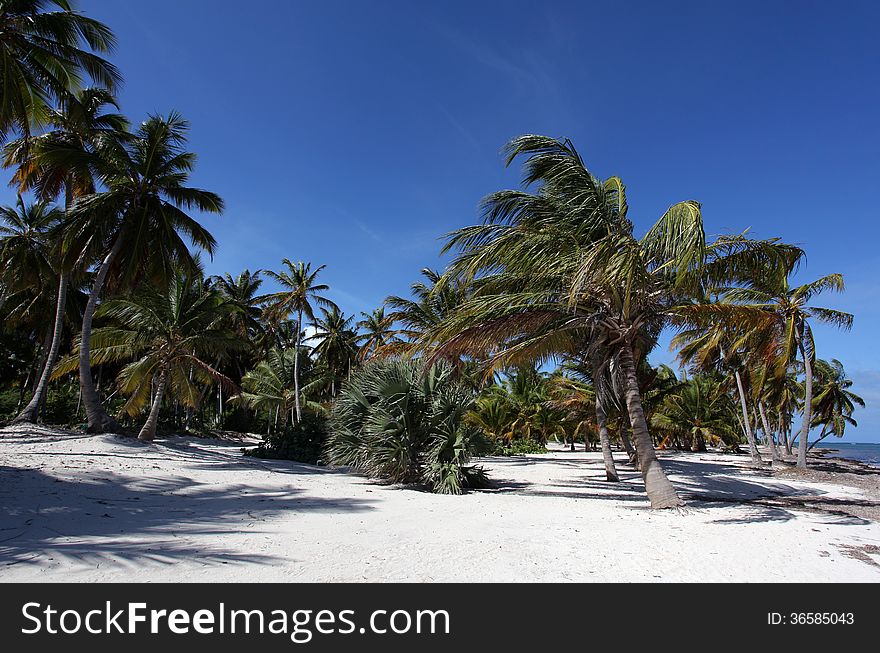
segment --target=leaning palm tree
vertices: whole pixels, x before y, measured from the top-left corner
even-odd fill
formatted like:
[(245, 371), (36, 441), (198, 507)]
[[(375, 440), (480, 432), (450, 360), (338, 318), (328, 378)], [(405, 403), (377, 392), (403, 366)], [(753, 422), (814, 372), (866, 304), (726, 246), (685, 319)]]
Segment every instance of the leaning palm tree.
[(823, 427), (819, 437), (807, 449), (812, 449), (817, 444), (830, 435), (842, 438), (847, 425), (858, 426), (852, 416), (856, 406), (865, 407), (865, 402), (861, 397), (850, 390), (853, 384), (852, 380), (848, 378), (841, 362), (835, 358), (830, 361), (818, 359), (815, 364), (815, 374), (818, 388), (813, 399), (813, 427)]
[(798, 449), (797, 466), (805, 470), (809, 435), (812, 419), (813, 383), (813, 363), (815, 359), (815, 347), (810, 320), (815, 320), (847, 330), (852, 326), (853, 316), (846, 312), (809, 305), (812, 298), (826, 290), (840, 292), (844, 290), (843, 275), (831, 274), (803, 285), (792, 288), (788, 274), (769, 274), (746, 288), (733, 288), (726, 294), (730, 300), (750, 309), (763, 311), (773, 319), (780, 354), (779, 375), (784, 374), (790, 364), (800, 354), (804, 369), (804, 387), (803, 418)]
[(116, 43), (110, 28), (98, 21), (87, 17), (75, 10), (75, 4), (69, 0), (0, 0), (0, 142), (13, 130), (29, 137), (33, 123), (41, 124), (46, 120), (51, 105), (67, 101), (70, 93), (75, 92), (87, 77), (110, 90), (120, 82), (121, 76), (114, 66), (96, 54), (110, 52)]
[[(192, 209), (213, 213), (223, 212), (223, 200), (215, 193), (185, 185), (195, 164), (195, 155), (184, 149), (189, 124), (179, 114), (172, 112), (167, 117), (151, 116), (128, 137), (119, 141), (110, 139), (94, 152), (66, 152), (71, 166), (86, 162), (94, 168), (102, 186), (100, 190), (77, 199), (68, 211), (66, 243), (68, 253), (79, 262), (98, 261), (87, 305), (83, 315), (79, 370), (82, 395), (90, 433), (111, 430), (116, 426), (102, 406), (94, 385), (90, 365), (90, 347), (93, 316), (108, 279), (117, 287), (125, 288), (145, 279), (160, 286), (174, 276), (177, 266), (196, 268), (191, 252), (184, 238), (210, 254), (215, 250), (215, 240), (207, 230), (185, 211)], [(65, 159), (60, 154), (56, 160), (62, 165)]]
[[(91, 156), (98, 150), (105, 139), (117, 139), (127, 128), (128, 122), (121, 114), (105, 111), (106, 106), (118, 107), (114, 97), (105, 89), (87, 89), (64, 98), (59, 109), (49, 111), (48, 122), (53, 129), (33, 139), (20, 138), (4, 147), (5, 165), (15, 167), (16, 171), (13, 181), (23, 189), (32, 189), (40, 198), (53, 199), (63, 195), (66, 211), (70, 209), (74, 199), (95, 192), (94, 173)], [(62, 335), (68, 287), (71, 275), (76, 271), (67, 268), (68, 263), (59, 251), (59, 278), (52, 343), (41, 377), (30, 403), (15, 417), (16, 422), (36, 422), (45, 397), (51, 373), (56, 361)], [(70, 156), (71, 152), (85, 156)], [(59, 238), (59, 244), (63, 246), (63, 238)]]
[(302, 341), (303, 318), (315, 321), (314, 306), (322, 306), (328, 308), (336, 308), (336, 304), (321, 294), (329, 289), (328, 285), (317, 283), (317, 276), (327, 267), (322, 265), (313, 270), (310, 263), (299, 262), (295, 264), (286, 258), (281, 261), (287, 269), (277, 273), (270, 270), (265, 273), (283, 287), (281, 291), (263, 296), (262, 300), (266, 303), (266, 310), (271, 321), (277, 324), (292, 314), (296, 314), (294, 352), (294, 394), (297, 424), (302, 420), (302, 408), (300, 398), (299, 360)]
[[(209, 361), (216, 360), (230, 352), (245, 345), (228, 326), (227, 316), (230, 309), (216, 291), (204, 288), (201, 276), (189, 270), (178, 270), (166, 288), (157, 290), (147, 285), (129, 298), (114, 298), (103, 303), (96, 314), (111, 324), (95, 329), (92, 335), (91, 361), (95, 364), (127, 362), (117, 378), (120, 389), (128, 398), (123, 409), (129, 415), (136, 415), (149, 405), (148, 417), (137, 438), (149, 441), (155, 438), (160, 411), (166, 394), (170, 394), (185, 407), (196, 408), (203, 386), (218, 383), (235, 390), (233, 382), (213, 367)], [(67, 364), (59, 367), (58, 374), (76, 367), (78, 359), (72, 358)]]

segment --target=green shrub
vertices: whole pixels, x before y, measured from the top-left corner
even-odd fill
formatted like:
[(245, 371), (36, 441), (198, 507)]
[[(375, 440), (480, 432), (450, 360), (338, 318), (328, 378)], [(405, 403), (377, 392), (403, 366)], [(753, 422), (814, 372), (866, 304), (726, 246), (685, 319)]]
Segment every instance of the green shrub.
[(489, 455), (505, 456), (534, 454), (545, 453), (547, 452), (545, 445), (531, 438), (516, 438), (508, 442), (494, 441), (494, 447)]
[(312, 464), (319, 464), (322, 450), (325, 444), (327, 436), (327, 429), (325, 419), (314, 414), (306, 413), (298, 424), (286, 427), (280, 432), (266, 436), (263, 443), (254, 448), (243, 450), (246, 455), (260, 458), (283, 459)]
[(484, 486), (487, 479), (482, 469), (468, 465), (479, 442), (478, 431), (462, 419), (473, 403), (473, 391), (455, 380), (452, 368), (443, 362), (425, 370), (421, 361), (392, 359), (372, 362), (363, 367), (344, 385), (332, 411), (325, 454), (328, 463), (350, 467), (371, 477), (402, 483), (420, 483), (437, 493), (460, 494), (465, 488)]

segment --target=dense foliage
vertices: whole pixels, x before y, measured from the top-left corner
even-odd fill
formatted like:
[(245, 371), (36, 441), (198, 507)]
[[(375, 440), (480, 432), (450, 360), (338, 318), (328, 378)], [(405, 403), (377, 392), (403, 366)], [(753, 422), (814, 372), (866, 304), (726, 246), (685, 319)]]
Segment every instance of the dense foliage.
[(459, 495), (465, 488), (482, 486), (486, 480), (482, 469), (468, 464), (478, 444), (480, 433), (463, 418), (473, 402), (473, 392), (456, 380), (451, 366), (439, 362), (426, 370), (422, 361), (395, 359), (368, 363), (344, 385), (331, 413), (330, 430), (326, 447), (326, 459), (330, 464), (347, 466), (373, 477), (401, 483), (421, 483), (435, 492)]

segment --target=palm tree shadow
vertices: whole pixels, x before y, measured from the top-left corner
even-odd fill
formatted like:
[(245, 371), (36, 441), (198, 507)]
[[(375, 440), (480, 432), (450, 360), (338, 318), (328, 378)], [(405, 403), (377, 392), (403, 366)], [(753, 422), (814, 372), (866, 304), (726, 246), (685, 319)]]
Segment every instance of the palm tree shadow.
[(33, 469), (0, 466), (0, 569), (16, 564), (45, 564), (47, 560), (72, 559), (94, 565), (109, 563), (119, 564), (168, 563), (195, 558), (209, 564), (272, 564), (277, 558), (255, 552), (242, 553), (223, 546), (223, 536), (260, 532), (261, 524), (279, 515), (307, 512), (345, 513), (372, 510), (371, 501), (351, 498), (341, 499), (308, 496), (296, 488), (269, 488), (250, 485), (218, 485), (199, 483), (181, 476), (149, 479), (95, 469), (92, 477), (73, 480), (57, 478)]
[[(880, 502), (854, 498), (828, 497), (826, 491), (816, 487), (790, 484), (773, 477), (769, 469), (752, 467), (733, 460), (729, 463), (688, 458), (693, 454), (660, 454), (661, 464), (690, 508), (736, 509), (736, 514), (715, 519), (715, 523), (735, 524), (774, 521), (788, 521), (797, 518), (797, 513), (811, 513), (825, 523), (864, 525), (872, 522), (852, 513), (857, 508), (880, 508)], [(643, 509), (649, 506), (640, 474), (628, 465), (618, 463), (619, 483), (605, 481), (604, 465), (601, 460), (561, 460), (523, 456), (524, 460), (508, 461), (492, 469), (493, 475), (500, 474), (505, 466), (515, 467), (539, 461), (548, 467), (550, 480), (539, 485), (525, 481), (496, 477), (491, 487), (483, 492), (549, 497), (605, 500), (630, 504), (630, 508)], [(574, 465), (588, 473), (576, 478), (554, 478), (553, 468), (562, 471)]]

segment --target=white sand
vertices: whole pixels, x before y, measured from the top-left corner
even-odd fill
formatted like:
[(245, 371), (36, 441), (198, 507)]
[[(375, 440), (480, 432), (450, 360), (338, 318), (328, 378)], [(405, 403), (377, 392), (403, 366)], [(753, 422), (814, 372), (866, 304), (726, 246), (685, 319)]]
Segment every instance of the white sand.
[[(618, 457), (623, 483), (606, 484), (599, 454), (560, 451), (544, 455), (482, 461), (499, 487), (462, 496), (440, 496), (405, 488), (380, 485), (360, 477), (294, 463), (243, 458), (238, 443), (176, 436), (150, 445), (115, 436), (89, 436), (20, 429), (0, 430), (0, 581), (789, 581), (880, 581), (880, 557), (869, 553), (855, 560), (847, 550), (880, 551), (880, 524), (839, 513), (835, 501), (878, 501), (853, 488), (798, 480), (775, 480), (745, 467), (746, 458), (713, 454), (663, 454), (663, 460), (676, 484), (691, 499), (685, 512), (650, 511), (639, 476)], [(817, 509), (790, 508), (784, 497), (813, 495)], [(737, 500), (776, 495), (770, 502), (743, 504)]]

